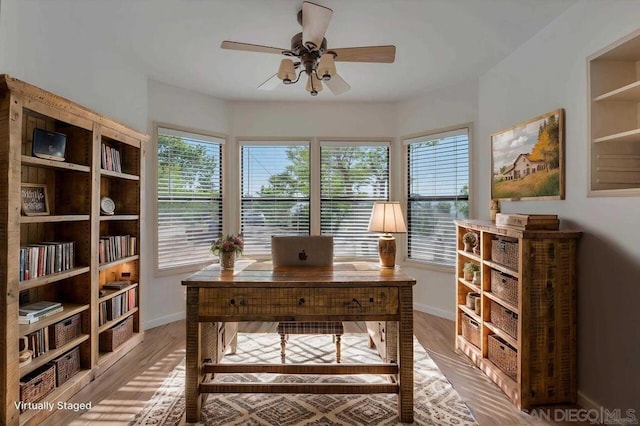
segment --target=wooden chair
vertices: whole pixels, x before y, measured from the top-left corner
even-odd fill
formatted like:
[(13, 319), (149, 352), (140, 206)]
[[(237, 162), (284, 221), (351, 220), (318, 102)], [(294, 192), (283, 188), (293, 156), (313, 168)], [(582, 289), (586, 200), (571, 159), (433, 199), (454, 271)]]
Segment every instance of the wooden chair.
[[(329, 236), (273, 236), (271, 240), (271, 249), (274, 269), (281, 267), (294, 266), (331, 266), (333, 262), (333, 237)], [(305, 334), (309, 335), (320, 334), (333, 334), (336, 347), (336, 362), (340, 364), (340, 353), (341, 337), (344, 332), (343, 324), (339, 321), (329, 321), (325, 322), (279, 322), (277, 329), (281, 342), (281, 362), (285, 364), (286, 356), (286, 346), (288, 335), (293, 334)]]

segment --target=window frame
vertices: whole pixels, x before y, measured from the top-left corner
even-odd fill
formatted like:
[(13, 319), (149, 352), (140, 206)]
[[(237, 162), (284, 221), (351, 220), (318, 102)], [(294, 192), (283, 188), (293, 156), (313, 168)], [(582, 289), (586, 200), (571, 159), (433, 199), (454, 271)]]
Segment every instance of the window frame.
[(469, 218), (473, 218), (474, 205), (473, 164), (472, 160), (473, 154), (473, 122), (468, 122), (442, 128), (406, 135), (400, 137), (400, 148), (402, 152), (403, 176), (403, 192), (404, 212), (408, 230), (407, 234), (403, 235), (404, 243), (402, 246), (404, 253), (402, 264), (407, 264), (407, 266), (447, 273), (455, 272), (455, 264), (448, 265), (426, 261), (409, 257), (409, 243), (410, 217), (409, 218), (410, 201), (409, 192), (410, 188), (409, 179), (409, 162), (408, 147), (412, 140), (420, 138), (427, 138), (462, 131), (466, 129), (467, 133), (468, 171), (468, 214)]
[(223, 233), (225, 228), (225, 220), (228, 208), (228, 195), (226, 182), (227, 152), (229, 140), (228, 135), (159, 121), (152, 121), (153, 133), (153, 143), (151, 155), (154, 166), (151, 177), (153, 181), (153, 185), (152, 192), (154, 199), (152, 215), (154, 220), (152, 236), (152, 244), (154, 251), (154, 276), (170, 276), (182, 273), (195, 272), (212, 263), (213, 259), (200, 262), (196, 262), (186, 265), (173, 266), (160, 268), (158, 255), (159, 243), (158, 233), (159, 229), (159, 199), (158, 180), (159, 160), (158, 153), (160, 129), (165, 129), (180, 134), (196, 136), (192, 138), (198, 141), (197, 137), (202, 137), (205, 142), (209, 137), (211, 143), (220, 143), (220, 183), (221, 221)]
[[(242, 178), (241, 150), (244, 145), (272, 145), (276, 146), (288, 144), (309, 143), (310, 198), (309, 203), (310, 216), (309, 221), (309, 235), (321, 235), (321, 188), (321, 154), (320, 147), (322, 143), (371, 146), (376, 145), (387, 145), (389, 150), (388, 168), (389, 172), (389, 200), (398, 199), (393, 189), (400, 186), (394, 184), (394, 175), (397, 165), (395, 159), (397, 158), (396, 145), (393, 138), (385, 137), (284, 137), (257, 137), (237, 136), (235, 140), (235, 150), (237, 161), (237, 172), (234, 178), (238, 183), (237, 193), (232, 195), (235, 197), (231, 204), (235, 206), (235, 211), (229, 214), (234, 217), (229, 221), (238, 232), (241, 228), (241, 216), (242, 190), (241, 186)], [(377, 260), (377, 255), (373, 257), (335, 257), (339, 261), (358, 260), (373, 261)], [(260, 260), (270, 258), (270, 253), (246, 255), (251, 258)]]
[[(244, 146), (272, 146), (276, 147), (287, 146), (307, 146), (309, 150), (309, 212), (310, 216), (309, 221), (309, 235), (314, 235), (312, 230), (313, 188), (313, 138), (305, 137), (291, 138), (293, 137), (236, 137), (237, 169), (237, 173), (235, 177), (237, 184), (236, 198), (234, 200), (236, 207), (233, 217), (234, 229), (239, 230), (235, 232), (242, 232), (242, 203), (243, 199), (242, 176), (243, 169), (242, 158), (242, 151)], [(271, 255), (268, 251), (263, 253), (253, 253), (247, 254), (248, 258), (260, 260), (266, 259), (270, 259)]]
[[(392, 140), (384, 138), (317, 138), (317, 169), (318, 167), (317, 180), (318, 189), (317, 194), (317, 235), (326, 235), (322, 233), (322, 204), (323, 200), (322, 193), (320, 186), (322, 177), (322, 146), (333, 147), (355, 147), (359, 146), (368, 147), (382, 146), (387, 148), (387, 200), (376, 200), (371, 202), (380, 201), (387, 201), (392, 200), (393, 186), (392, 178), (394, 169), (393, 165), (394, 153), (393, 144)], [(378, 260), (377, 247), (375, 247), (372, 255), (368, 256), (335, 256), (339, 260)], [(379, 237), (375, 234), (371, 234), (373, 239)]]

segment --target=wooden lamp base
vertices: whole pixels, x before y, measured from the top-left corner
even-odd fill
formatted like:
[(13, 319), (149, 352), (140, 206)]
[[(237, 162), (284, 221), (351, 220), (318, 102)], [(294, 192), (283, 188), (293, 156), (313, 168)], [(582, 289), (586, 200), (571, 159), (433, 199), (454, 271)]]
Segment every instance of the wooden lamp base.
[(381, 266), (387, 268), (395, 268), (396, 246), (396, 241), (394, 236), (389, 234), (381, 235), (378, 241), (379, 260)]

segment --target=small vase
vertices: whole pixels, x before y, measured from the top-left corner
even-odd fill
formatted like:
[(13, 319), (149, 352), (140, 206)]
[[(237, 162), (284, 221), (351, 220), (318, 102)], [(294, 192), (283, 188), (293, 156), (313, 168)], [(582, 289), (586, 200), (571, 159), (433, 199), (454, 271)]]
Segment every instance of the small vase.
[(220, 252), (220, 268), (223, 270), (233, 270), (234, 268), (236, 253), (232, 251), (233, 252)]

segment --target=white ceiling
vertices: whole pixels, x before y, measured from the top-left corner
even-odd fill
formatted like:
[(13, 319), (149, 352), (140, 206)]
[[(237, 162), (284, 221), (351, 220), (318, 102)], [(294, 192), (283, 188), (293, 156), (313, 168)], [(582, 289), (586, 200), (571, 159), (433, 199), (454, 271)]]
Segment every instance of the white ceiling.
[(117, 51), (155, 80), (228, 100), (367, 101), (397, 101), (458, 82), (477, 78), (544, 27), (577, 0), (315, 0), (319, 4), (333, 9), (333, 16), (326, 34), (329, 48), (387, 45), (396, 45), (396, 60), (394, 64), (336, 63), (338, 72), (353, 88), (341, 96), (334, 96), (326, 89), (313, 99), (305, 90), (303, 82), (271, 91), (258, 90), (257, 86), (275, 73), (283, 55), (224, 50), (220, 48), (220, 42), (228, 40), (289, 49), (291, 36), (302, 30), (295, 18), (303, 0), (87, 0), (73, 2), (70, 19), (93, 35), (102, 47)]

